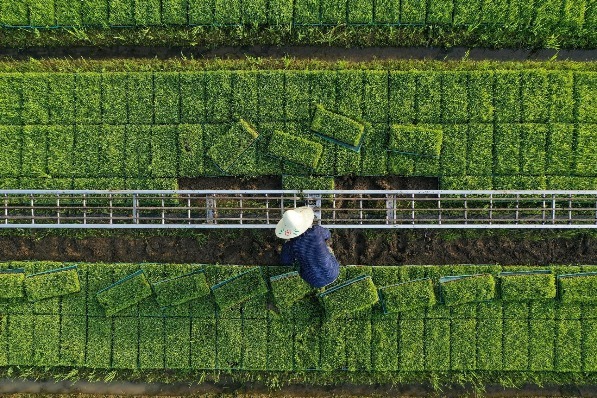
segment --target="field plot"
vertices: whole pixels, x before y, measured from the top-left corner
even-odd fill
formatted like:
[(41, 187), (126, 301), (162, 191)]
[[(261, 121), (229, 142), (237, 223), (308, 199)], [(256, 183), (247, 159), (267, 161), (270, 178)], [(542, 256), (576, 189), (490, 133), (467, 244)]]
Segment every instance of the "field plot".
[[(96, 292), (128, 274), (143, 270), (151, 283), (203, 269), (210, 286), (246, 271), (250, 267), (170, 264), (102, 264), (80, 263), (78, 267), (82, 291), (65, 296), (33, 302), (17, 298), (3, 300), (0, 310), (4, 320), (0, 326), (0, 365), (92, 367), (107, 369), (194, 369), (394, 372), (447, 371), (586, 372), (597, 371), (593, 352), (597, 336), (592, 331), (595, 321), (595, 301), (563, 302), (557, 298), (513, 299), (502, 301), (499, 293), (493, 300), (449, 306), (439, 303), (384, 314), (381, 302), (368, 309), (342, 315), (340, 319), (331, 320), (323, 316), (323, 308), (313, 293), (278, 312), (268, 309), (266, 296), (262, 294), (226, 309), (218, 310), (211, 296), (201, 297), (179, 305), (162, 309), (152, 296), (109, 317), (105, 316), (96, 299)], [(529, 267), (488, 265), (449, 266), (357, 267), (343, 268), (335, 287), (360, 274), (370, 275), (377, 288), (429, 277), (437, 289), (440, 276), (478, 273), (491, 275), (497, 279), (499, 272), (529, 270)], [(24, 267), (27, 273), (42, 271), (56, 267), (57, 263), (39, 262), (13, 263), (12, 267)], [(596, 270), (591, 266), (547, 266), (554, 274), (577, 273)], [(262, 269), (264, 278), (287, 273), (289, 267), (267, 267)], [(545, 281), (529, 279), (526, 286), (544, 285)], [(553, 276), (549, 283), (555, 287)]]
[(244, 0), (204, 0), (148, 0), (144, 1), (122, 0), (37, 0), (26, 2), (19, 0), (4, 0), (0, 6), (0, 25), (11, 26), (53, 27), (58, 26), (94, 26), (107, 27), (167, 25), (180, 26), (210, 25), (214, 26), (237, 25), (335, 25), (340, 24), (357, 25), (435, 25), (472, 26), (482, 24), (530, 29), (537, 31), (546, 31), (557, 26), (572, 30), (595, 26), (594, 5), (588, 0), (551, 0), (534, 6), (523, 0), (483, 2), (476, 0), (457, 1), (451, 0), (433, 0), (425, 2), (409, 0), (363, 0), (359, 1), (317, 0)]
[[(232, 70), (181, 72), (27, 73), (0, 73), (0, 143), (0, 174), (3, 188), (124, 188), (173, 189), (179, 177), (225, 175), (212, 159), (228, 158), (232, 155), (212, 153), (233, 124), (242, 118), (254, 127), (259, 139), (242, 153), (234, 154), (234, 162), (227, 167), (227, 174), (248, 176), (278, 174), (297, 176), (374, 175), (439, 176), (442, 189), (597, 189), (597, 161), (594, 148), (597, 144), (597, 72), (577, 70), (550, 70), (538, 69), (512, 70), (338, 70), (272, 70), (254, 71)], [(362, 148), (357, 152), (323, 138), (310, 127), (319, 104), (330, 112), (364, 123)], [(299, 149), (285, 153), (272, 136), (302, 143)], [(407, 133), (416, 136), (403, 142)]]

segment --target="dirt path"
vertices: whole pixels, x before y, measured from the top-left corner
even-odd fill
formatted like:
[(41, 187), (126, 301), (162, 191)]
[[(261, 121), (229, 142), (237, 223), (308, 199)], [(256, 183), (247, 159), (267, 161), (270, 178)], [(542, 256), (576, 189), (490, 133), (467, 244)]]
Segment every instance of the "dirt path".
[(241, 47), (219, 47), (214, 49), (202, 48), (124, 46), (106, 47), (59, 47), (45, 48), (35, 47), (24, 49), (0, 48), (0, 56), (23, 60), (31, 58), (61, 58), (66, 57), (96, 59), (131, 58), (152, 58), (165, 59), (184, 56), (188, 58), (203, 59), (244, 59), (248, 56), (259, 57), (308, 59), (362, 61), (404, 59), (435, 60), (460, 60), (465, 59), (476, 60), (515, 61), (536, 60), (534, 61), (545, 61), (552, 59), (578, 61), (597, 61), (597, 49), (585, 50), (559, 50), (547, 49), (537, 50), (515, 49), (493, 49), (456, 47), (447, 49), (430, 47), (388, 47), (350, 48), (319, 46), (284, 46), (256, 45)]

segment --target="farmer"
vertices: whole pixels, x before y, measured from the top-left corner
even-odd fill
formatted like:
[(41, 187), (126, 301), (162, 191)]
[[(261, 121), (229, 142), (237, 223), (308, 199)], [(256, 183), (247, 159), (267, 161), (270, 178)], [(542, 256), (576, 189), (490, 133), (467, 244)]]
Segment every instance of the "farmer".
[(339, 264), (326, 242), (331, 235), (329, 230), (318, 225), (313, 226), (314, 213), (312, 208), (306, 206), (288, 210), (284, 213), (282, 219), (276, 226), (276, 235), (286, 241), (283, 245), (281, 255), (282, 264), (287, 265), (298, 264), (300, 276), (314, 288), (321, 288), (333, 282), (339, 275)]

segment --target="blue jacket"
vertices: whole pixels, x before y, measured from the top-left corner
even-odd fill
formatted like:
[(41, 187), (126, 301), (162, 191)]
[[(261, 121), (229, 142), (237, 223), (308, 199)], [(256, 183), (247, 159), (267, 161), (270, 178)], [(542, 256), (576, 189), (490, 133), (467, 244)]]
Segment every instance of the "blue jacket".
[(325, 286), (331, 283), (338, 277), (339, 271), (339, 263), (327, 247), (326, 241), (331, 235), (329, 230), (318, 225), (314, 225), (302, 234), (295, 238), (291, 239), (284, 243), (281, 254), (281, 262), (285, 265), (292, 265), (295, 261), (300, 265), (299, 273), (302, 278), (312, 286), (317, 288)]

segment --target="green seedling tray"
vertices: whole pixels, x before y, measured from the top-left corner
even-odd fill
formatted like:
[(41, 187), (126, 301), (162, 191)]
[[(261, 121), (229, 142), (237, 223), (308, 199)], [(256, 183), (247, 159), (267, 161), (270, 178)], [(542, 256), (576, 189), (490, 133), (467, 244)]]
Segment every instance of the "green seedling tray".
[(126, 282), (141, 275), (143, 275), (144, 280), (147, 284), (148, 292), (144, 295), (137, 298), (129, 303), (125, 306), (118, 308), (114, 311), (112, 308), (108, 309), (100, 302), (102, 306), (106, 311), (106, 316), (110, 316), (114, 314), (138, 303), (152, 294), (151, 286), (148, 281), (143, 270), (139, 270), (135, 272), (104, 288), (100, 290), (96, 293), (96, 297), (101, 294)]
[[(16, 268), (14, 269), (8, 269), (0, 270), (0, 275), (12, 275), (11, 281), (6, 284), (0, 288), (0, 300), (7, 299), (21, 298), (25, 296), (24, 282), (25, 278), (25, 268)], [(6, 294), (14, 288), (17, 290), (20, 284), (20, 293), (10, 294)]]
[[(444, 289), (443, 284), (446, 283), (460, 280), (464, 279), (477, 277), (486, 275), (490, 275), (492, 274), (483, 273), (479, 274), (473, 274), (457, 275), (440, 277), (439, 280), (440, 303), (445, 305)], [(478, 300), (472, 301), (466, 303), (478, 302), (488, 302), (494, 299), (495, 295), (495, 290), (494, 292), (494, 296), (488, 299), (484, 300)]]
[(515, 300), (509, 300), (504, 298), (503, 285), (503, 278), (518, 276), (547, 275), (553, 275), (552, 271), (548, 270), (530, 270), (526, 271), (507, 271), (498, 273), (498, 278), (500, 285), (500, 292), (501, 298), (507, 301), (523, 301), (541, 299), (548, 299), (555, 298), (556, 294), (556, 290), (555, 277), (554, 280), (553, 289), (554, 293), (554, 297), (530, 297), (526, 298), (522, 297), (518, 298)]
[[(163, 310), (169, 307), (183, 304), (187, 302), (210, 294), (210, 289), (205, 279), (205, 271), (202, 269), (196, 270), (186, 274), (158, 281), (158, 282), (151, 284), (152, 290), (157, 300)], [(160, 299), (160, 295), (156, 286), (157, 286), (183, 279), (190, 278), (198, 274), (203, 274), (205, 283), (204, 286), (204, 290), (196, 290), (194, 295), (189, 293), (187, 296), (179, 296), (177, 300), (169, 304), (162, 303)], [(196, 289), (198, 287), (194, 284)]]
[[(561, 279), (569, 279), (582, 277), (593, 276), (597, 277), (597, 272), (578, 272), (580, 273), (561, 274), (556, 276), (557, 288), (557, 298), (562, 301), (562, 296)], [(584, 301), (591, 303), (597, 303), (597, 290), (595, 293), (595, 301)], [(579, 300), (573, 302), (584, 302)]]
[[(417, 279), (386, 286), (384, 286), (378, 289), (379, 298), (381, 305), (383, 313), (386, 314), (390, 313), (387, 308), (386, 302), (386, 298), (384, 295), (384, 289), (400, 286), (402, 286), (419, 282), (428, 281), (433, 281), (432, 278), (421, 278)], [(428, 307), (434, 305), (436, 301), (435, 293), (433, 289), (433, 283), (432, 285), (432, 292), (431, 290), (433, 304), (421, 304), (405, 310), (403, 311), (408, 311), (414, 309), (424, 307)]]
[(230, 175), (230, 171), (238, 162), (241, 157), (263, 137), (261, 135), (256, 138), (242, 151), (236, 156), (235, 156), (234, 160), (227, 168), (223, 168), (217, 163), (212, 159), (210, 158), (211, 163), (221, 172), (224, 174)]
[(260, 280), (259, 286), (254, 286), (250, 294), (237, 301), (232, 302), (232, 304), (228, 303), (224, 308), (220, 307), (220, 303), (218, 301), (216, 292), (223, 287), (240, 278), (250, 273), (254, 272), (255, 267), (252, 268), (233, 277), (227, 279), (216, 284), (211, 287), (211, 292), (217, 305), (219, 310), (224, 310), (228, 308), (232, 307), (250, 299), (258, 295), (267, 293), (267, 285), (263, 276), (263, 272), (261, 267), (257, 267), (259, 272)]
[[(274, 276), (269, 278), (271, 291), (276, 305), (279, 309), (284, 309), (289, 307), (293, 304), (307, 295), (312, 289), (300, 276), (298, 271), (292, 271), (284, 274)], [(277, 289), (275, 287), (276, 282), (277, 282), (290, 279), (297, 279), (297, 285), (294, 290), (290, 290), (290, 294), (276, 294)]]
[(354, 284), (366, 280), (371, 280), (371, 276), (367, 275), (361, 275), (331, 288), (317, 295), (318, 298), (324, 309), (325, 315), (327, 319), (332, 319), (346, 314), (352, 312), (361, 310), (371, 306), (379, 301), (378, 291), (374, 284), (371, 282), (373, 288), (371, 297), (364, 296), (361, 298), (365, 299), (374, 298), (374, 299), (362, 306), (356, 306), (353, 308), (341, 309), (337, 312), (330, 313), (327, 305), (326, 304), (326, 298), (331, 295), (349, 287)]
[[(80, 283), (78, 278), (77, 265), (72, 265), (74, 266), (69, 266), (45, 271), (32, 274), (28, 275), (25, 279), (25, 288), (30, 301), (35, 301), (44, 299), (49, 298), (56, 297), (78, 292), (80, 291)], [(39, 296), (34, 294), (27, 286), (27, 282), (42, 276), (65, 272), (66, 271), (70, 271), (73, 270), (77, 273), (76, 287), (69, 290), (63, 288), (55, 291), (55, 292), (44, 295)]]

